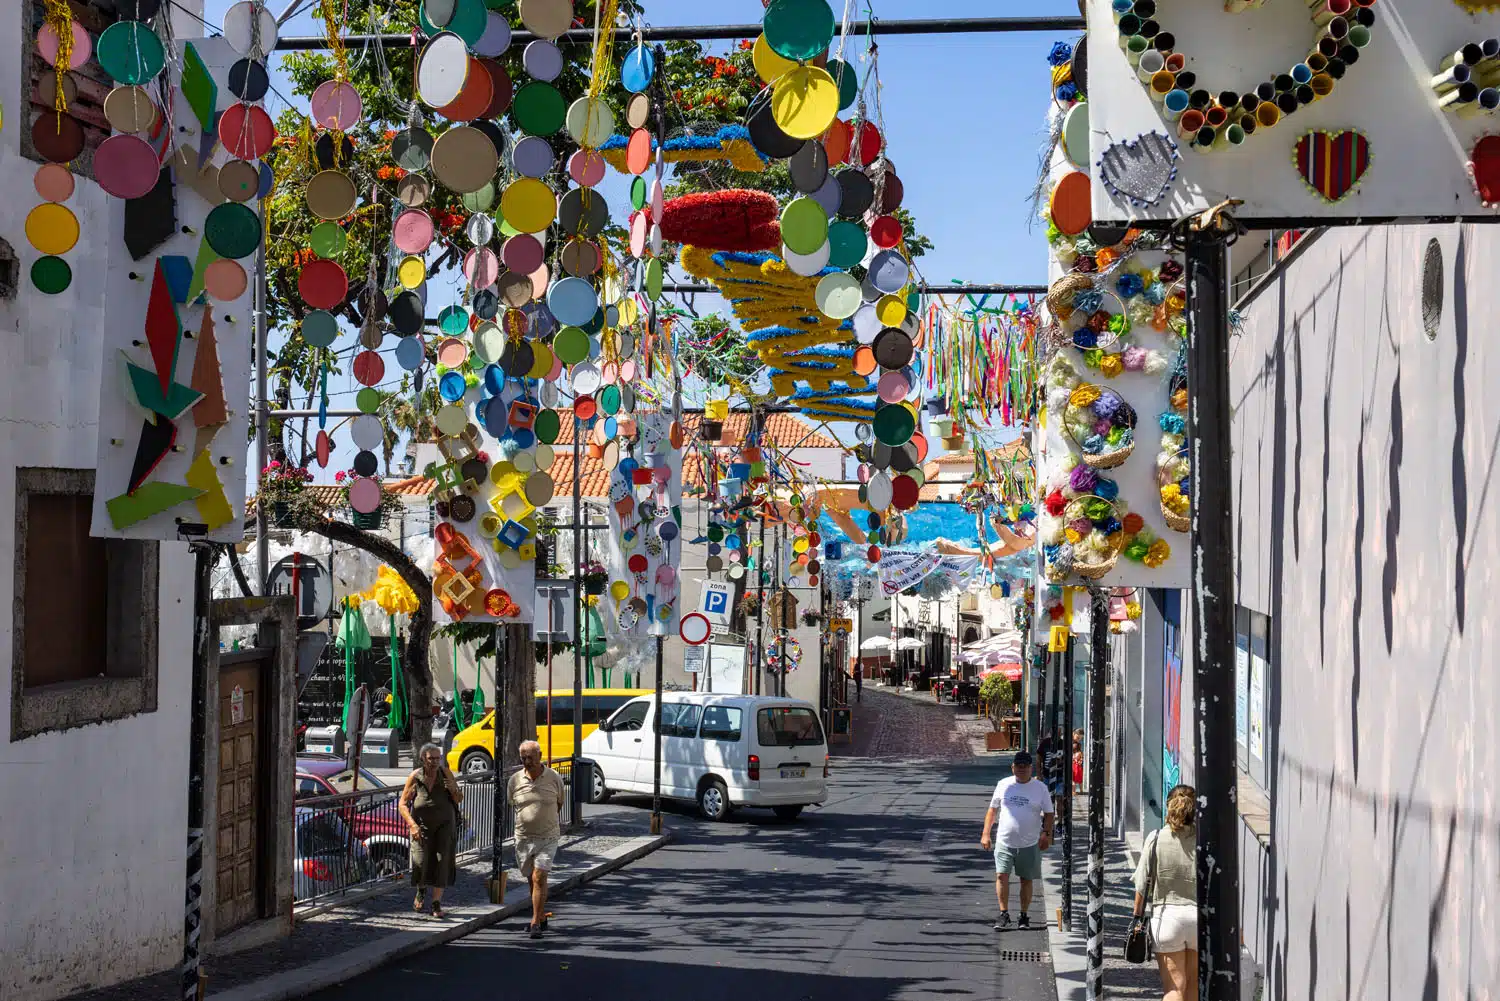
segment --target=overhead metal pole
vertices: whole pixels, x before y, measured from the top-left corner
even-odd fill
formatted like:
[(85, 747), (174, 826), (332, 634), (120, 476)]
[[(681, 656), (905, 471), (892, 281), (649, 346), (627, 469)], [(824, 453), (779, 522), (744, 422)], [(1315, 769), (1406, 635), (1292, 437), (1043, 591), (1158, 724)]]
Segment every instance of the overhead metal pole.
[(581, 509), (581, 495), (580, 442), (582, 431), (581, 422), (574, 409), (573, 448), (573, 594), (575, 610), (573, 641), (574, 680), (573, 717), (573, 750), (571, 766), (573, 797), (573, 823), (582, 822), (584, 804), (589, 801), (592, 789), (584, 789), (581, 774), (582, 721), (584, 708), (584, 689), (582, 647), (584, 612), (582, 570), (584, 560)]
[[(256, 279), (254, 297), (254, 357), (256, 373), (256, 477), (268, 464), (270, 411), (268, 398), (268, 375), (267, 356), (268, 324), (267, 320), (268, 296), (265, 241), (261, 239), (256, 254)], [(269, 522), (266, 505), (258, 500), (256, 511), (256, 589), (259, 594), (265, 595), (269, 571)], [(259, 205), (261, 219), (266, 217), (267, 202), (261, 198)]]
[(1237, 1001), (1240, 995), (1239, 843), (1234, 648), (1234, 546), (1231, 484), (1228, 272), (1224, 231), (1190, 231), (1185, 238), (1189, 303), (1188, 386), (1190, 397), (1188, 437), (1192, 457), (1191, 506), (1192, 641), (1194, 692), (1199, 990), (1202, 1001)]
[[(1039, 16), (885, 20), (876, 19), (850, 22), (850, 35), (925, 35), (1084, 31), (1086, 26), (1085, 18), (1070, 16)], [(617, 28), (612, 31), (614, 42), (688, 40), (704, 41), (754, 39), (762, 33), (763, 26), (760, 22), (726, 25), (645, 26), (641, 28)], [(352, 48), (376, 43), (395, 48), (415, 46), (422, 36), (414, 34), (344, 35), (344, 44)], [(279, 38), (275, 47), (279, 51), (320, 50), (329, 47), (324, 36), (292, 36)], [(559, 41), (591, 45), (595, 34), (591, 28), (577, 28), (563, 33)], [(529, 31), (519, 30), (511, 33), (512, 44), (524, 44), (538, 37)]]

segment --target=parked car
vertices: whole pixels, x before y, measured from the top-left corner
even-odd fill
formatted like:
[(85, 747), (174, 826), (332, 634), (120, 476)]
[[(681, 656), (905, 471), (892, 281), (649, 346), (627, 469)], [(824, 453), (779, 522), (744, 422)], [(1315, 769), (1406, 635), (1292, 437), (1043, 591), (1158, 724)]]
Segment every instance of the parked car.
[[(827, 793), (828, 761), (826, 739), (815, 708), (810, 703), (786, 698), (677, 692), (662, 695), (662, 796), (696, 803), (704, 817), (721, 821), (736, 807), (769, 807), (783, 820), (795, 819), (805, 806), (824, 802)], [(654, 777), (654, 699), (643, 697), (630, 700), (583, 741), (583, 756), (594, 762), (591, 801), (602, 802), (615, 792), (652, 793)]]
[[(550, 725), (548, 713), (548, 693), (544, 691), (535, 692), (537, 738), (544, 756), (554, 760), (570, 758), (573, 753), (574, 693), (572, 689), (552, 691)], [(476, 774), (493, 769), (493, 710), (477, 722), (457, 734), (447, 757), (450, 768), (457, 773)], [(597, 729), (598, 725), (634, 697), (649, 694), (645, 689), (584, 689), (580, 716), (584, 740)], [(564, 761), (553, 766), (566, 773), (569, 765)]]
[[(400, 816), (398, 803), (399, 789), (388, 785), (368, 770), (360, 768), (358, 790), (389, 789), (389, 794), (321, 811), (334, 813), (353, 830), (354, 837), (363, 844), (378, 875), (393, 875), (406, 871), (409, 865), (409, 840), (407, 826)], [(332, 755), (304, 754), (296, 759), (296, 801), (348, 792), (354, 788), (353, 773), (343, 758)]]
[(335, 812), (298, 806), (295, 810), (294, 867), (294, 899), (304, 900), (360, 883), (373, 876), (373, 868), (364, 844), (356, 837), (351, 837), (349, 830)]

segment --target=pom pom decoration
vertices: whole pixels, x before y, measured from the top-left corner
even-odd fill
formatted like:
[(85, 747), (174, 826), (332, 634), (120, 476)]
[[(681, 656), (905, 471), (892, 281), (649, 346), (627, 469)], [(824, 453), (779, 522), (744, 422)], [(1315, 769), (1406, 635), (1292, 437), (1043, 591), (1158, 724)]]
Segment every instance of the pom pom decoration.
[[(743, 125), (728, 125), (709, 135), (682, 135), (660, 144), (653, 138), (651, 149), (653, 156), (660, 149), (666, 163), (700, 163), (720, 161), (728, 162), (735, 170), (750, 173), (762, 173), (769, 164), (769, 159), (757, 150), (751, 140), (749, 130)], [(630, 173), (627, 163), (629, 136), (617, 135), (607, 140), (599, 149), (607, 162), (621, 173)]]
[(682, 196), (665, 201), (660, 222), (663, 238), (667, 241), (715, 251), (772, 251), (780, 248), (779, 206), (774, 196), (760, 191), (731, 189)]

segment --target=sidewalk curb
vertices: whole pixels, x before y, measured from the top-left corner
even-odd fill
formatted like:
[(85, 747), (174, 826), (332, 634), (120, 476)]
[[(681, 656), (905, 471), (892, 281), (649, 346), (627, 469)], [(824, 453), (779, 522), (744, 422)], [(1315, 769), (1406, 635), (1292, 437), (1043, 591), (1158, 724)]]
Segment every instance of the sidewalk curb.
[[(1048, 947), (1051, 957), (1058, 1001), (1084, 1001), (1086, 995), (1087, 943), (1086, 936), (1060, 930), (1056, 918), (1056, 908), (1060, 907), (1062, 883), (1060, 863), (1043, 853), (1043, 870), (1044, 899), (1049, 910), (1046, 916), (1048, 935)], [(1080, 902), (1075, 898), (1075, 907)]]
[[(402, 931), (310, 965), (267, 977), (220, 992), (209, 991), (208, 997), (216, 1001), (288, 1001), (344, 982), (389, 963), (464, 937), (524, 911), (531, 905), (528, 900), (500, 905), (468, 919), (431, 932)], [(549, 899), (559, 899), (571, 890), (618, 870), (666, 845), (671, 839), (671, 832), (666, 832), (623, 854), (573, 875), (549, 887)]]

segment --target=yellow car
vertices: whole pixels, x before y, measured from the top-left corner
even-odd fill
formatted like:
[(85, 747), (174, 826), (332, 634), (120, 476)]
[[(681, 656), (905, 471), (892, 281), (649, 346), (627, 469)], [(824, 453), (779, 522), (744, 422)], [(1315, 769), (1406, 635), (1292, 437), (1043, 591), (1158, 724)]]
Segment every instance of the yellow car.
[[(551, 726), (548, 725), (548, 700), (546, 691), (535, 692), (535, 703), (537, 738), (545, 758), (550, 758), (558, 771), (567, 771), (573, 751), (574, 694), (572, 689), (553, 690), (551, 701)], [(479, 721), (457, 734), (447, 759), (450, 768), (457, 773), (475, 773), (489, 771), (493, 766), (493, 710)], [(608, 688), (584, 690), (581, 721), (583, 738), (593, 733), (601, 723), (632, 698), (652, 694), (653, 690)]]

